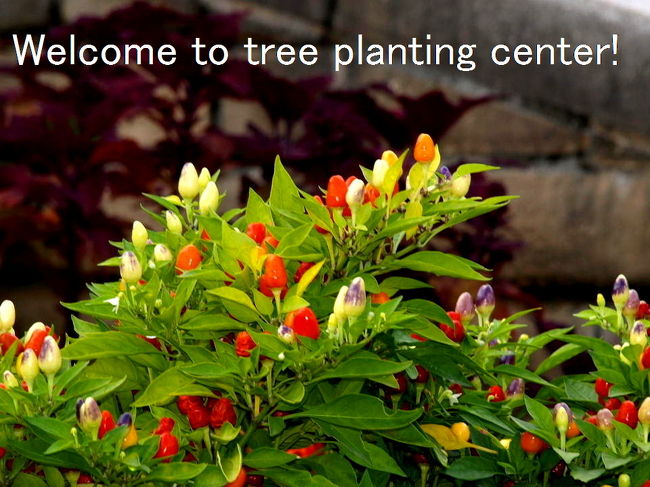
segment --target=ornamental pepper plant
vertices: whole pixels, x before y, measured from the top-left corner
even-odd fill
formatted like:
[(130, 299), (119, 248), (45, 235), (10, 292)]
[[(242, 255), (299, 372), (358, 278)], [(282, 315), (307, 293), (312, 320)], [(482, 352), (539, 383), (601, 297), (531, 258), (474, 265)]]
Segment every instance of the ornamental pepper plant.
[[(473, 295), (462, 293), (451, 311), (425, 298), (429, 275), (488, 281), (488, 269), (467, 259), (427, 249), (431, 241), (456, 225), (506, 205), (511, 197), (467, 197), (472, 175), (495, 167), (465, 163), (452, 173), (441, 164), (440, 150), (430, 136), (421, 135), (414, 145), (415, 164), (405, 172), (404, 156), (387, 151), (357, 178), (331, 174), (317, 195), (300, 190), (278, 159), (267, 201), (251, 189), (245, 207), (220, 213), (219, 174), (184, 165), (175, 195), (149, 196), (162, 210), (152, 214), (158, 230), (134, 222), (130, 239), (115, 243), (117, 255), (102, 264), (115, 267), (115, 281), (90, 285), (91, 299), (65, 305), (85, 318), (72, 317), (78, 338), (59, 338), (43, 323), (34, 324), (22, 339), (15, 335), (16, 310), (8, 300), (0, 305), (3, 383), (0, 387), (0, 485), (205, 486), (284, 486), (573, 485), (595, 481), (641, 486), (650, 476), (645, 456), (650, 418), (650, 400), (640, 401), (648, 392), (645, 333), (628, 317), (630, 292), (617, 290), (615, 311), (599, 304), (587, 318), (625, 333), (633, 344), (617, 350), (604, 342), (555, 330), (534, 337), (514, 335), (525, 312), (503, 319), (492, 317), (497, 297), (487, 282)], [(599, 370), (594, 376), (563, 377), (550, 382), (540, 375), (588, 348)], [(533, 371), (529, 369), (532, 354), (555, 339), (567, 342)], [(620, 400), (614, 412), (597, 401), (605, 401)]]

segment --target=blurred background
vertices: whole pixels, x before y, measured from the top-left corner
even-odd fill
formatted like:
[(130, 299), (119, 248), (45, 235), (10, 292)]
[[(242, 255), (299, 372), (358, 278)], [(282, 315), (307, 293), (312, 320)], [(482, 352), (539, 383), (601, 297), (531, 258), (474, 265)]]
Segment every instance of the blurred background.
[[(68, 320), (57, 302), (83, 298), (85, 282), (115, 277), (115, 270), (95, 267), (114, 252), (107, 242), (127, 235), (133, 218), (144, 219), (141, 192), (170, 194), (181, 165), (186, 161), (223, 171), (220, 186), (228, 192), (227, 205), (238, 205), (250, 187), (266, 192), (274, 157), (278, 153), (302, 185), (315, 193), (331, 174), (359, 175), (358, 164), (370, 166), (383, 150), (410, 148), (420, 132), (429, 132), (441, 145), (444, 163), (452, 168), (460, 162), (490, 162), (504, 169), (474, 181), (471, 195), (520, 194), (507, 210), (483, 218), (440, 239), (434, 244), (492, 267), (503, 312), (544, 305), (532, 324), (539, 328), (578, 324), (572, 314), (594, 302), (597, 291), (607, 295), (617, 274), (624, 273), (643, 299), (650, 298), (650, 5), (646, 0), (458, 0), (454, 1), (342, 0), (170, 0), (133, 3), (129, 0), (22, 0), (0, 4), (0, 299), (15, 299), (23, 326), (40, 319), (64, 328)], [(79, 42), (174, 44), (179, 58), (173, 67), (67, 66), (16, 67), (10, 35), (15, 33), (47, 33), (51, 43), (75, 33)], [(353, 42), (361, 32), (368, 43), (402, 42), (431, 33), (431, 43), (477, 43), (477, 70), (462, 73), (453, 66), (393, 67), (351, 65), (333, 74), (330, 44), (337, 42)], [(489, 61), (490, 48), (497, 43), (557, 43), (562, 36), (572, 43), (608, 43), (613, 33), (619, 34), (618, 66), (496, 66)], [(263, 42), (319, 45), (320, 59), (316, 65), (252, 67), (241, 61), (241, 45), (248, 36)], [(203, 41), (231, 45), (231, 60), (222, 67), (203, 68), (194, 64), (190, 45), (198, 35)], [(475, 283), (436, 282), (438, 298), (451, 308), (458, 294)]]

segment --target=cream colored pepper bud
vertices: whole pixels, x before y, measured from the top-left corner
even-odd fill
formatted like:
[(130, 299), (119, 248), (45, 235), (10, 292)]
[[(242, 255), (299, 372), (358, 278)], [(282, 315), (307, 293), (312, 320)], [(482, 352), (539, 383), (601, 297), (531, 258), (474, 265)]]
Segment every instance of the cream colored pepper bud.
[(38, 360), (35, 353), (32, 349), (28, 348), (18, 356), (16, 363), (16, 369), (20, 376), (30, 385), (39, 373), (39, 369)]
[(468, 193), (471, 183), (471, 174), (467, 174), (459, 177), (454, 177), (452, 180), (451, 187), (450, 191), (452, 195), (459, 198), (464, 197)]
[(148, 233), (145, 227), (141, 222), (137, 220), (133, 222), (131, 237), (133, 244), (136, 249), (141, 250), (146, 246), (148, 239)]
[(156, 262), (164, 262), (172, 260), (173, 256), (171, 252), (168, 247), (163, 244), (157, 244), (154, 248), (154, 258)]
[(128, 251), (123, 253), (121, 260), (120, 267), (120, 273), (123, 280), (127, 283), (134, 283), (140, 280), (142, 276), (142, 268), (140, 263), (137, 257), (133, 252)]
[(211, 179), (211, 176), (209, 171), (207, 168), (203, 167), (200, 172), (198, 179), (199, 187), (199, 191), (202, 192), (204, 191)]
[(183, 166), (178, 184), (178, 190), (181, 197), (187, 200), (191, 200), (197, 196), (200, 190), (199, 181), (199, 177), (195, 167), (193, 164), (188, 162)]
[(4, 333), (9, 331), (13, 327), (15, 323), (15, 315), (16, 317), (15, 307), (13, 302), (9, 300), (4, 300), (0, 305), (0, 332)]
[(60, 349), (56, 341), (53, 337), (49, 335), (45, 337), (38, 359), (38, 364), (41, 371), (47, 376), (51, 376), (57, 373), (61, 367), (62, 359)]
[(169, 232), (176, 234), (182, 234), (182, 224), (179, 217), (174, 213), (170, 211), (166, 211), (165, 215), (166, 219), (166, 225)]
[(206, 216), (217, 210), (219, 203), (219, 192), (218, 188), (214, 182), (210, 181), (202, 192), (199, 201), (199, 210), (202, 215)]

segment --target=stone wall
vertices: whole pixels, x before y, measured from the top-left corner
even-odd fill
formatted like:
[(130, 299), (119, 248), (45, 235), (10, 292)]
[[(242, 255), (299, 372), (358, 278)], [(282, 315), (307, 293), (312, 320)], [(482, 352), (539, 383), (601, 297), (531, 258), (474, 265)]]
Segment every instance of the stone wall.
[[(511, 207), (509, 235), (526, 243), (505, 275), (521, 286), (544, 287), (578, 285), (588, 297), (608, 287), (618, 273), (623, 271), (634, 285), (650, 294), (650, 176), (650, 99), (646, 92), (650, 83), (650, 9), (635, 8), (624, 0), (494, 0), (354, 0), (283, 0), (251, 1), (229, 0), (161, 0), (153, 2), (189, 11), (249, 11), (244, 31), (268, 42), (317, 43), (325, 53), (330, 42), (348, 42), (361, 32), (369, 42), (401, 42), (430, 32), (433, 42), (478, 43), (478, 68), (473, 72), (461, 72), (452, 67), (389, 68), (352, 66), (334, 75), (337, 86), (353, 87), (374, 81), (388, 82), (394, 89), (414, 94), (438, 87), (453, 95), (498, 95), (498, 99), (470, 111), (440, 142), (446, 161), (467, 160), (498, 163), (507, 168), (493, 176), (506, 184), (510, 193), (522, 196)], [(561, 36), (574, 44), (607, 42), (615, 32), (620, 40), (616, 66), (497, 67), (487, 60), (489, 46), (503, 42), (510, 44), (547, 42), (556, 44)], [(102, 14), (131, 0), (24, 0), (19, 10), (14, 2), (0, 3), (0, 28), (4, 31), (44, 25), (53, 17), (67, 22), (87, 14)], [(285, 75), (296, 76), (331, 72), (332, 61), (324, 56), (317, 66), (281, 70)], [(228, 107), (229, 123), (234, 127), (233, 113), (243, 119), (255, 112), (255, 107)]]

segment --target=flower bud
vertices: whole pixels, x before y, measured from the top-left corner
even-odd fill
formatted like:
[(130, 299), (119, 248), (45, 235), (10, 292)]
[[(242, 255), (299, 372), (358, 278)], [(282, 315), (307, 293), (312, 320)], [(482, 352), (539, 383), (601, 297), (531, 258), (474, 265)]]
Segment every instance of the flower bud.
[(97, 439), (98, 432), (102, 417), (101, 411), (97, 403), (94, 398), (89, 397), (84, 400), (78, 400), (76, 410), (77, 416), (77, 420), (81, 428), (86, 434), (90, 435), (93, 439)]
[(16, 363), (16, 369), (20, 376), (29, 384), (34, 380), (39, 373), (39, 368), (37, 356), (32, 349), (27, 349), (18, 356)]
[(606, 431), (613, 430), (614, 426), (612, 422), (614, 418), (612, 413), (608, 408), (603, 408), (597, 412), (597, 425), (599, 429)]
[(148, 233), (145, 227), (141, 222), (137, 220), (133, 222), (131, 237), (133, 244), (136, 249), (141, 250), (146, 246), (148, 238)]
[(603, 294), (602, 293), (598, 293), (597, 298), (597, 305), (602, 308), (606, 306), (606, 301)]
[(200, 172), (198, 179), (199, 189), (200, 192), (203, 192), (206, 187), (211, 180), (211, 176), (209, 171), (207, 168), (203, 167)]
[(450, 191), (452, 195), (458, 198), (462, 198), (468, 193), (471, 183), (471, 174), (466, 174), (459, 177), (454, 177), (452, 180)]
[(504, 449), (508, 450), (512, 441), (512, 439), (508, 438), (504, 438), (500, 440), (499, 441), (501, 445)]
[(166, 211), (165, 215), (166, 217), (166, 225), (169, 232), (176, 234), (182, 234), (182, 225), (181, 221), (178, 216), (174, 213), (170, 211)]
[(281, 340), (286, 343), (290, 344), (295, 343), (296, 339), (295, 333), (294, 333), (293, 329), (288, 326), (284, 325), (280, 325), (278, 329), (278, 335)]
[(647, 332), (645, 325), (641, 321), (637, 321), (632, 328), (630, 332), (630, 345), (640, 345), (641, 347), (645, 347), (648, 341)]
[(5, 333), (9, 331), (13, 327), (15, 323), (15, 307), (13, 302), (9, 300), (4, 300), (0, 305), (0, 332)]
[(333, 313), (338, 321), (341, 322), (345, 320), (346, 316), (344, 305), (345, 297), (348, 291), (348, 286), (342, 286), (339, 291), (333, 307)]
[(617, 277), (613, 286), (612, 293), (612, 298), (615, 305), (617, 309), (623, 308), (627, 302), (630, 294), (628, 282), (625, 276), (621, 274)]
[(489, 284), (485, 284), (481, 286), (477, 292), (475, 303), (476, 309), (481, 316), (484, 320), (488, 320), (491, 314), (495, 307), (495, 297), (493, 288)]
[(174, 258), (168, 247), (163, 244), (157, 244), (154, 248), (154, 258), (156, 262), (165, 262), (170, 261)]
[(519, 337), (518, 341), (520, 342), (524, 342), (528, 340), (530, 338), (528, 334), (524, 333), (522, 333)]
[(631, 483), (631, 478), (629, 474), (624, 473), (619, 475), (618, 482), (618, 487), (630, 487)]
[(339, 321), (334, 313), (333, 313), (329, 315), (327, 326), (327, 331), (329, 336), (332, 337), (336, 337), (338, 334), (339, 325)]
[(353, 180), (348, 187), (345, 197), (346, 203), (352, 208), (358, 207), (363, 203), (364, 195), (365, 185), (363, 181), (359, 179)]
[(346, 317), (357, 317), (364, 311), (366, 304), (365, 281), (360, 277), (354, 278), (345, 295), (343, 306)]
[(117, 423), (117, 427), (124, 426), (131, 426), (133, 423), (133, 419), (131, 414), (127, 412), (119, 416)]
[(638, 420), (644, 425), (650, 425), (650, 397), (646, 397), (642, 403), (638, 410)]
[(373, 168), (371, 184), (377, 189), (383, 188), (384, 179), (390, 166), (388, 162), (382, 159), (379, 159), (375, 161)]
[(553, 411), (554, 423), (560, 433), (566, 433), (569, 423), (572, 419), (570, 413), (571, 411), (569, 407), (566, 403), (559, 403), (555, 405)]
[(452, 177), (452, 176), (451, 172), (447, 166), (442, 166), (439, 171), (444, 181), (451, 181)]
[(56, 341), (53, 337), (49, 335), (45, 337), (38, 359), (38, 363), (41, 371), (47, 376), (51, 376), (57, 373), (61, 367), (62, 361), (60, 349)]
[(127, 283), (134, 283), (138, 281), (142, 276), (142, 268), (138, 259), (136, 255), (132, 251), (128, 251), (123, 253), (121, 260), (120, 267), (120, 273), (123, 280)]
[(631, 319), (633, 319), (636, 315), (640, 306), (640, 299), (638, 294), (636, 290), (632, 289), (629, 292), (629, 296), (625, 305), (623, 309), (623, 315)]
[(455, 310), (460, 316), (462, 324), (466, 325), (471, 322), (475, 315), (474, 303), (471, 294), (467, 292), (463, 292), (458, 298), (456, 303)]
[(208, 215), (217, 210), (219, 203), (219, 191), (217, 185), (212, 181), (210, 181), (205, 188), (201, 194), (199, 201), (199, 210), (202, 216)]
[(3, 382), (6, 387), (10, 388), (14, 388), (19, 386), (19, 382), (15, 376), (10, 370), (6, 370), (3, 374)]
[(501, 356), (498, 361), (500, 365), (501, 364), (510, 365), (514, 365), (515, 363), (515, 358), (516, 360), (515, 354), (509, 352)]
[(34, 332), (42, 330), (46, 330), (48, 328), (41, 322), (36, 322), (31, 325), (31, 326), (27, 331), (24, 336), (23, 341), (26, 345), (30, 340)]
[(392, 150), (387, 150), (382, 153), (381, 159), (385, 161), (391, 166), (397, 162), (399, 158), (398, 157)]
[(523, 397), (525, 385), (523, 379), (519, 378), (514, 378), (510, 383), (507, 388), (506, 393), (507, 398), (519, 398)]
[(191, 200), (196, 197), (200, 190), (199, 181), (199, 177), (195, 167), (193, 164), (188, 162), (182, 168), (178, 184), (178, 191), (182, 198), (187, 200)]

